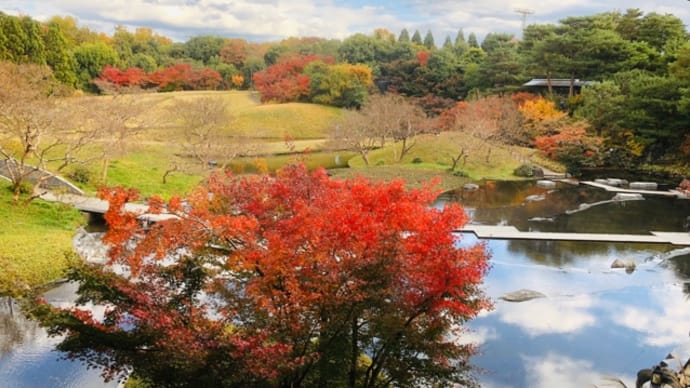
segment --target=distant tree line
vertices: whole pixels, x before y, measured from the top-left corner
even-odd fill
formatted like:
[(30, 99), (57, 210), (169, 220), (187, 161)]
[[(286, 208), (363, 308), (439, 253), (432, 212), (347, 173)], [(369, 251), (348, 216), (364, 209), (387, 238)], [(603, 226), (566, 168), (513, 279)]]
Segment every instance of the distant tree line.
[[(162, 91), (200, 89), (258, 89), (264, 101), (300, 101), (358, 108), (373, 91), (391, 92), (414, 98), (427, 114), (434, 116), (453, 108), (457, 102), (494, 94), (504, 94), (524, 90), (522, 83), (533, 78), (547, 79), (547, 94), (553, 94), (552, 80), (558, 78), (571, 80), (567, 95), (551, 98), (572, 116), (586, 120), (594, 132), (605, 139), (610, 161), (618, 163), (670, 155), (690, 156), (690, 44), (685, 26), (678, 17), (630, 9), (625, 12), (610, 12), (581, 17), (568, 17), (555, 24), (533, 24), (525, 28), (522, 39), (503, 33), (489, 33), (480, 44), (474, 34), (465, 35), (461, 28), (453, 39), (448, 35), (439, 48), (430, 30), (425, 35), (403, 29), (397, 36), (384, 28), (367, 35), (359, 33), (342, 40), (318, 38), (291, 38), (278, 42), (252, 43), (243, 39), (196, 35), (185, 42), (175, 42), (146, 28), (137, 28), (133, 33), (120, 25), (111, 36), (80, 27), (76, 18), (55, 16), (43, 24), (26, 16), (0, 15), (0, 59), (20, 63), (30, 63), (49, 66), (57, 80), (72, 87), (103, 93), (134, 87)], [(599, 81), (575, 94), (575, 79)]]

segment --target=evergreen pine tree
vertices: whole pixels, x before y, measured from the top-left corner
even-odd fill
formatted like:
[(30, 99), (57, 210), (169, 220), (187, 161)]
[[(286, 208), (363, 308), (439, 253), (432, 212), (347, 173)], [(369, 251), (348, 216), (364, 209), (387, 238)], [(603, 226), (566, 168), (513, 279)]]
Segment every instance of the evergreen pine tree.
[(473, 32), (469, 34), (467, 43), (468, 43), (469, 46), (472, 47), (478, 48), (479, 46), (476, 35)]
[(455, 39), (455, 46), (459, 46), (462, 44), (466, 43), (463, 30), (461, 29), (459, 29)]
[(398, 42), (410, 42), (410, 38), (407, 29), (404, 28), (400, 33), (398, 40)]
[(450, 49), (454, 47), (451, 39), (450, 36), (447, 36), (443, 44), (443, 49)]
[(66, 85), (72, 86), (76, 85), (77, 79), (75, 71), (76, 67), (76, 62), (72, 54), (68, 48), (67, 41), (61, 30), (60, 25), (56, 23), (51, 23), (48, 27), (44, 39), (46, 50), (46, 63), (52, 68), (55, 78)]
[(22, 27), (25, 33), (24, 54), (26, 61), (41, 65), (46, 65), (46, 59), (45, 46), (41, 34), (41, 30), (39, 22), (36, 21), (27, 16), (21, 18)]
[(421, 45), (423, 44), (422, 41), (421, 35), (418, 30), (415, 30), (415, 31), (411, 39), (412, 42), (417, 44)]
[(425, 36), (423, 43), (426, 48), (431, 50), (432, 49), (436, 48), (434, 39), (431, 31), (429, 30), (428, 30)]

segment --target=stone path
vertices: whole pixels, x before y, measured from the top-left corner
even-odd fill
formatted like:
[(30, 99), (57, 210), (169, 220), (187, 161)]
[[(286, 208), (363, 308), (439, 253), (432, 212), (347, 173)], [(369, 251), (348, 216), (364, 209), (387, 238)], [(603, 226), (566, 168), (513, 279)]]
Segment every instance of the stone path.
[[(61, 177), (47, 171), (42, 170), (35, 166), (25, 165), (25, 168), (30, 171), (26, 178), (29, 182), (35, 182), (42, 178), (41, 187), (50, 190), (61, 190), (71, 194), (75, 194), (79, 195), (83, 194), (83, 191), (70, 182)], [(0, 159), (0, 174), (3, 178), (10, 179), (10, 173), (8, 167), (7, 160), (3, 159)]]
[(481, 239), (505, 239), (528, 240), (575, 241), (609, 242), (630, 243), (642, 243), (669, 244), (683, 246), (690, 246), (690, 233), (684, 232), (657, 232), (653, 231), (648, 235), (624, 234), (590, 233), (571, 233), (549, 232), (528, 232), (520, 231), (516, 228), (512, 226), (484, 225), (477, 225), (469, 224), (455, 232), (472, 233)]
[(682, 198), (688, 198), (687, 196), (679, 191), (675, 190), (664, 191), (652, 190), (631, 189), (627, 189), (613, 186), (591, 181), (582, 181), (581, 184), (599, 188), (603, 189), (609, 192), (623, 193), (638, 194), (647, 195), (664, 196)]

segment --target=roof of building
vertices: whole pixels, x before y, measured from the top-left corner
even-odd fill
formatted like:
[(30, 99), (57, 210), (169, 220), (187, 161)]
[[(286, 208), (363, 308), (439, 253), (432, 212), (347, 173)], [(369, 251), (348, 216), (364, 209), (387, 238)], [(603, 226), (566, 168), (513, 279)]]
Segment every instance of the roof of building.
[[(551, 79), (551, 83), (552, 87), (569, 87), (571, 80), (569, 79)], [(522, 85), (525, 86), (536, 86), (547, 87), (548, 83), (547, 79), (533, 79), (528, 82)], [(574, 86), (579, 87), (591, 85), (594, 82), (590, 81), (582, 81), (579, 79), (575, 79), (573, 83)]]

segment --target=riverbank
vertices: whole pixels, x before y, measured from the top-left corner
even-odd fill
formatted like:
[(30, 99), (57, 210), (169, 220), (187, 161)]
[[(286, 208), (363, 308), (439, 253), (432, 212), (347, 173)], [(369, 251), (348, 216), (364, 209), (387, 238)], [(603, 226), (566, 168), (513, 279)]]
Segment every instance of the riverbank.
[(84, 222), (84, 217), (76, 210), (70, 206), (57, 203), (50, 203), (42, 201), (33, 201), (27, 205), (12, 203), (12, 196), (7, 184), (0, 185), (0, 219), (4, 220), (0, 225), (0, 295), (20, 296), (33, 288), (53, 281), (61, 276), (67, 265), (67, 254), (72, 251), (72, 241), (76, 228)]

